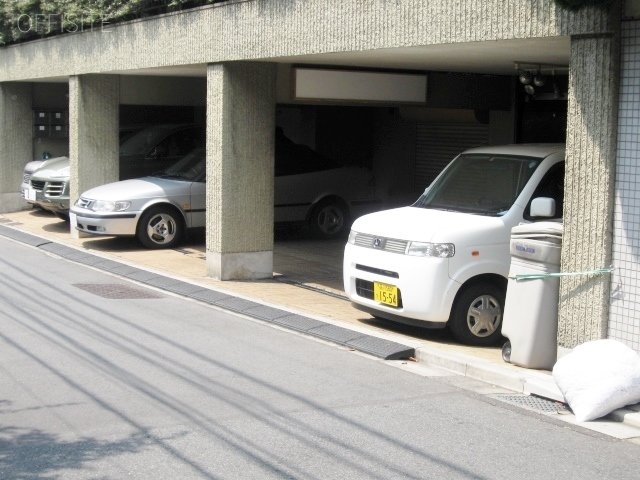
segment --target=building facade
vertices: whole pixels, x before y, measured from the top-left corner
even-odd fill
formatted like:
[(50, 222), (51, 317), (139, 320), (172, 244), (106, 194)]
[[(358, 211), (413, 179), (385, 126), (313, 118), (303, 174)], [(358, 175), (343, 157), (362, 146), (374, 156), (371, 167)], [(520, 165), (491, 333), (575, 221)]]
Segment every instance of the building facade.
[[(515, 77), (518, 62), (568, 71), (566, 143), (567, 155), (564, 210), (565, 232), (561, 267), (564, 272), (579, 273), (614, 265), (614, 275), (575, 275), (562, 278), (560, 289), (558, 347), (571, 348), (585, 341), (612, 335), (640, 351), (640, 298), (637, 292), (638, 215), (634, 208), (639, 186), (634, 178), (638, 155), (637, 24), (637, 1), (615, 2), (606, 10), (590, 7), (572, 13), (559, 8), (553, 0), (399, 0), (391, 3), (385, 0), (232, 0), (224, 3), (0, 48), (0, 210), (9, 211), (24, 207), (18, 187), (24, 163), (39, 152), (33, 129), (34, 100), (62, 88), (58, 101), (67, 104), (72, 201), (89, 188), (118, 179), (119, 107), (124, 103), (154, 104), (167, 98), (187, 104), (201, 101), (206, 113), (207, 159), (207, 268), (210, 275), (222, 279), (256, 279), (273, 275), (273, 159), (277, 104), (304, 104), (296, 95), (296, 69), (309, 66), (353, 71), (426, 72), (430, 92), (466, 75), (477, 80), (475, 93), (463, 109), (484, 118), (489, 141), (516, 140), (514, 100), (507, 109), (481, 106), (485, 97), (484, 76)], [(402, 105), (403, 118), (445, 116), (469, 94), (465, 81), (443, 106), (432, 92), (421, 105)], [(510, 95), (515, 98), (517, 88), (512, 81)]]

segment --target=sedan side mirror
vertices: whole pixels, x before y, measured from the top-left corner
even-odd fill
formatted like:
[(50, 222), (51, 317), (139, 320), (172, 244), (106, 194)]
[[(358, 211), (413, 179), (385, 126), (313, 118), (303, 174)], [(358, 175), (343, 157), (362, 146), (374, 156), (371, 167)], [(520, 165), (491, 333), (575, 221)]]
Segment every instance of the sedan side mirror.
[(538, 197), (533, 199), (531, 203), (530, 212), (530, 217), (537, 217), (554, 218), (556, 214), (556, 203), (553, 198), (545, 197)]

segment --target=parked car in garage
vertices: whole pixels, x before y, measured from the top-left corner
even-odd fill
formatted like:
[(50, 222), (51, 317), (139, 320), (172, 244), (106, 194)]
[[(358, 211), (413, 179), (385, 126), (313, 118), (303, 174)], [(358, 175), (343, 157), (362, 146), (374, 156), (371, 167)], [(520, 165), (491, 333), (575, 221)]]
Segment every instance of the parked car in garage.
[(120, 173), (120, 180), (140, 177), (167, 168), (179, 160), (192, 150), (204, 144), (204, 128), (198, 125), (188, 124), (161, 124), (147, 127), (125, 138), (120, 145), (119, 159)]
[(499, 340), (510, 261), (509, 244), (511, 228), (521, 223), (544, 219), (560, 219), (562, 211), (565, 154), (563, 145), (548, 144), (544, 145), (518, 145), (476, 148), (463, 152), (450, 163), (412, 206), (377, 212), (359, 218), (353, 223), (344, 254), (343, 277), (345, 291), (354, 306), (376, 317), (421, 327), (442, 328), (448, 325), (455, 337), (464, 343), (489, 346)]
[(68, 215), (69, 205), (69, 161), (68, 157), (59, 157), (47, 160), (37, 169), (30, 176), (29, 183), (23, 191), (24, 198), (29, 202), (45, 210), (52, 212), (62, 219), (66, 219)]
[[(143, 175), (158, 171), (171, 165), (197, 146), (203, 144), (204, 132), (202, 127), (189, 124), (162, 124), (141, 128), (125, 128), (120, 130), (120, 154), (119, 158), (120, 178), (125, 179)], [(30, 162), (25, 168), (22, 187), (23, 197), (30, 203), (54, 213), (65, 220), (68, 216), (69, 206), (69, 157), (59, 157), (39, 162)], [(28, 174), (25, 169), (38, 167)]]
[(68, 158), (66, 157), (57, 157), (38, 160), (33, 160), (27, 163), (24, 168), (23, 171), (22, 181), (20, 187), (21, 194), (26, 201), (31, 204), (37, 206), (35, 189), (34, 191), (31, 187), (31, 177), (35, 171), (43, 167), (50, 162), (57, 162), (59, 158)]
[[(29, 203), (38, 206), (33, 199), (26, 197), (29, 192), (31, 175), (37, 170), (45, 166), (50, 161), (57, 161), (58, 157), (50, 158), (48, 152), (44, 155), (48, 157), (41, 159), (33, 160), (27, 163), (24, 168), (20, 190), (23, 197)], [(144, 127), (136, 126), (125, 126), (120, 128), (119, 135), (121, 145), (126, 140), (142, 129)], [(32, 197), (34, 194), (32, 191), (31, 193)]]
[[(72, 222), (79, 231), (96, 235), (135, 236), (147, 248), (171, 248), (179, 243), (187, 228), (205, 227), (205, 181), (206, 163), (204, 147), (193, 151), (171, 167), (155, 175), (112, 183), (91, 189), (83, 193), (71, 210)], [(352, 205), (373, 201), (374, 195), (371, 171), (358, 167), (342, 167), (332, 164), (320, 164), (294, 172), (280, 166), (278, 159), (287, 157), (280, 152), (276, 156), (276, 172), (281, 175), (275, 178), (275, 219), (276, 223), (289, 222), (307, 222), (316, 233), (325, 238), (331, 238), (341, 234), (348, 226)], [(309, 157), (319, 161), (318, 157), (306, 153)]]
[(285, 136), (281, 128), (277, 128), (275, 139), (275, 189), (274, 194), (276, 223), (296, 223), (308, 225), (311, 231), (316, 237), (328, 239), (338, 237), (348, 231), (352, 217), (371, 211), (378, 201), (376, 194), (373, 174), (370, 169), (361, 166), (343, 165), (320, 154), (306, 145), (295, 143)]

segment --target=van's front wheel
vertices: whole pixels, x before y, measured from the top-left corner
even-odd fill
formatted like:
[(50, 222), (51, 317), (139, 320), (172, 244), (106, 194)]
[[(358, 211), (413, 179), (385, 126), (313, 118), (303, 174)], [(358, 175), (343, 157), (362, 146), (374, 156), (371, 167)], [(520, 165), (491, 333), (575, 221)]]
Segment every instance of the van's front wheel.
[(460, 292), (454, 304), (449, 324), (452, 333), (462, 343), (481, 346), (494, 345), (501, 337), (501, 327), (506, 291), (495, 284), (487, 282), (470, 285)]

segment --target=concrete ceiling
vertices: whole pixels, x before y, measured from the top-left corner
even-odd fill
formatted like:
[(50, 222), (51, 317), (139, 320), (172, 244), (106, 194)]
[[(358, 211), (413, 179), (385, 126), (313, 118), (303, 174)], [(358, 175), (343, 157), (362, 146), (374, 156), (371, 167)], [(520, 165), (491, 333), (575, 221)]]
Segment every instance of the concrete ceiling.
[[(366, 51), (329, 53), (301, 56), (278, 57), (265, 60), (291, 64), (326, 65), (365, 68), (457, 72), (509, 75), (516, 73), (515, 63), (551, 65), (558, 65), (560, 70), (567, 68), (570, 54), (570, 41), (568, 37), (553, 37), (541, 39), (520, 39), (415, 47), (384, 49)], [(133, 70), (124, 72), (111, 72), (130, 75), (150, 75), (200, 77), (206, 76), (206, 64)]]
[[(263, 60), (286, 64), (325, 65), (364, 68), (477, 73), (484, 74), (516, 75), (515, 62), (533, 65), (540, 64), (544, 66), (557, 65), (560, 72), (566, 71), (569, 62), (570, 50), (570, 41), (568, 37), (552, 37), (540, 39), (521, 39), (399, 48), (363, 51), (327, 53), (311, 55), (270, 58)], [(206, 77), (206, 64), (195, 64), (110, 72), (105, 73), (132, 75), (185, 77)], [(68, 82), (68, 77), (49, 78), (37, 80), (44, 82)]]

